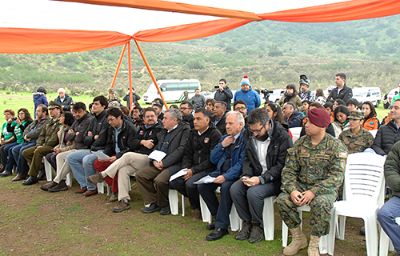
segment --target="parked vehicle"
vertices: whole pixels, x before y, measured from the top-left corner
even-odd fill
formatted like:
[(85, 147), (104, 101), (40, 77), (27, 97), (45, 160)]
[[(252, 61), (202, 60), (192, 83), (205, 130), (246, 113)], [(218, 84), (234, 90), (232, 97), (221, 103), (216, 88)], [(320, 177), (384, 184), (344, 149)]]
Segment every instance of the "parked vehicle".
[(352, 89), (353, 93), (353, 98), (354, 98), (359, 102), (361, 103), (366, 101), (370, 101), (376, 107), (380, 104), (382, 96), (381, 93), (381, 89), (378, 87), (356, 87)]
[[(184, 97), (184, 92), (187, 91), (189, 100), (194, 94), (196, 89), (201, 89), (201, 85), (198, 79), (185, 79), (183, 80), (158, 80), (157, 82), (163, 94), (164, 98), (166, 102), (175, 102), (182, 101)], [(156, 98), (161, 98), (154, 84), (152, 82), (149, 86), (146, 92), (143, 96), (144, 103), (150, 103)]]

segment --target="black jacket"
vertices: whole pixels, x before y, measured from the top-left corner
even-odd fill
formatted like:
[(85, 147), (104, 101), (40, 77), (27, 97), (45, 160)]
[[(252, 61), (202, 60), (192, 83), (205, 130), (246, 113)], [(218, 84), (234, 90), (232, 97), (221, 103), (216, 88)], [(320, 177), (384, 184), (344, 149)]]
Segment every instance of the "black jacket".
[(397, 142), (392, 148), (387, 157), (385, 162), (384, 169), (384, 170), (386, 185), (392, 190), (392, 194), (395, 196), (400, 197), (400, 171), (399, 167), (400, 163), (400, 142)]
[[(171, 138), (169, 142), (168, 147), (166, 154), (167, 154), (162, 161), (164, 169), (178, 164), (180, 167), (180, 161), (181, 163), (184, 153), (186, 144), (190, 133), (190, 129), (188, 125), (180, 123), (175, 129), (171, 131)], [(167, 129), (163, 129), (157, 136), (158, 142), (154, 150), (161, 150), (162, 145), (165, 137), (167, 133)], [(179, 171), (179, 169), (173, 168), (173, 171)]]
[(187, 116), (183, 116), (182, 114), (182, 122), (190, 126), (191, 129), (195, 128), (194, 127), (194, 122), (193, 124), (194, 118), (192, 114), (191, 114)]
[(217, 101), (222, 101), (226, 103), (227, 105), (227, 109), (228, 111), (231, 110), (231, 101), (233, 97), (233, 93), (232, 92), (229, 88), (230, 87), (226, 87), (225, 86), (224, 91), (217, 90), (214, 95), (214, 99)]
[(269, 182), (280, 182), (281, 178), (281, 173), (284, 166), (287, 153), (287, 149), (292, 146), (292, 141), (289, 136), (285, 128), (284, 128), (277, 122), (273, 121), (273, 129), (271, 137), (270, 135), (271, 140), (267, 150), (266, 161), (268, 170), (262, 175), (262, 167), (259, 160), (256, 149), (255, 144), (252, 137), (249, 138), (246, 148), (246, 152), (242, 172), (242, 176), (259, 176), (262, 184)]
[(393, 120), (386, 125), (381, 126), (378, 131), (375, 138), (373, 143), (372, 148), (377, 154), (382, 155), (387, 155), (397, 141), (400, 141), (400, 129), (396, 129), (398, 128)]
[(75, 143), (75, 148), (78, 149), (85, 149), (89, 148), (85, 145), (84, 140), (86, 136), (85, 135), (87, 134), (87, 130), (92, 120), (92, 117), (88, 115), (90, 114), (85, 114), (81, 119), (77, 120), (75, 120), (70, 128), (71, 129), (76, 133), (72, 133), (72, 134), (68, 132), (66, 135), (66, 140), (68, 141), (72, 141), (72, 139)]
[[(226, 133), (226, 112), (221, 119), (217, 124), (214, 124), (214, 120), (213, 122), (214, 126), (219, 130), (222, 135), (225, 135)], [(212, 118), (215, 119), (215, 118), (216, 117)]]
[(134, 127), (133, 124), (124, 120), (122, 127), (117, 139), (118, 145), (120, 152), (116, 154), (115, 149), (115, 130), (113, 127), (109, 126), (107, 133), (108, 138), (106, 146), (104, 150), (104, 153), (110, 156), (114, 155), (118, 158), (120, 158), (124, 153), (132, 151), (133, 147), (134, 149), (133, 140), (136, 132)]
[[(105, 110), (98, 115), (93, 115), (93, 118), (90, 123), (84, 140), (84, 144), (93, 151), (102, 150), (104, 149), (107, 142), (107, 131), (109, 127), (109, 125), (107, 121), (107, 111)], [(88, 131), (92, 131), (92, 136), (88, 136)], [(93, 136), (97, 136), (95, 135), (99, 135), (97, 139), (95, 141)]]
[(345, 85), (342, 90), (338, 93), (338, 88), (336, 87), (333, 89), (331, 91), (327, 99), (327, 101), (333, 101), (337, 99), (341, 99), (342, 100), (347, 104), (347, 101), (351, 98), (353, 97), (352, 89), (346, 85)]
[(65, 94), (64, 101), (61, 101), (61, 99), (58, 95), (56, 99), (55, 98), (55, 103), (56, 103), (62, 106), (63, 111), (70, 111), (71, 104), (72, 106), (74, 103), (72, 99), (69, 95)]
[(153, 150), (154, 149), (149, 149), (142, 145), (140, 143), (141, 140), (153, 140), (153, 145), (157, 145), (158, 141), (157, 134), (163, 130), (162, 126), (159, 122), (154, 125), (150, 127), (147, 128), (143, 125), (140, 127), (133, 140), (133, 146), (132, 150), (137, 153), (149, 155)]
[(204, 171), (209, 172), (216, 168), (214, 166), (210, 161), (210, 153), (211, 151), (219, 141), (222, 135), (217, 128), (210, 126), (207, 131), (200, 135), (197, 131), (193, 129), (190, 133), (188, 142), (186, 145), (184, 156), (182, 162), (182, 168), (192, 169), (194, 175), (195, 174)]

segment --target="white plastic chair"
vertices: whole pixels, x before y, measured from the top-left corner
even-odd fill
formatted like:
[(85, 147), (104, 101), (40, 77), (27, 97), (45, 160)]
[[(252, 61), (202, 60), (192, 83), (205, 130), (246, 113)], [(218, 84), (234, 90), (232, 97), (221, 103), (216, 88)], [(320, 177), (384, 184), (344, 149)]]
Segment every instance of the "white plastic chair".
[[(172, 216), (173, 215), (178, 215), (179, 211), (179, 195), (178, 191), (173, 189), (169, 189), (169, 195), (168, 193), (169, 200), (169, 204)], [(185, 216), (185, 199), (184, 195), (181, 195), (182, 217), (183, 216)]]
[(274, 202), (276, 198), (275, 196), (271, 196), (264, 199), (263, 216), (263, 220), (264, 234), (265, 240), (270, 241), (274, 240), (274, 227), (275, 229), (274, 222)]
[[(329, 235), (325, 235), (320, 238), (319, 245), (319, 253), (324, 254), (329, 253), (327, 254), (333, 255), (333, 248), (330, 248), (329, 243)], [(282, 246), (285, 247), (287, 246), (288, 236), (288, 228), (286, 224), (282, 220)], [(309, 212), (311, 208), (307, 205), (303, 205), (303, 206), (297, 208), (298, 213), (299, 211), (299, 216), (302, 221), (302, 212)], [(331, 222), (330, 230), (332, 230), (332, 224)], [(301, 222), (300, 228), (302, 228), (302, 224)]]
[(292, 135), (292, 139), (293, 143), (299, 139), (300, 137), (301, 132), (302, 128), (303, 127), (292, 127), (294, 128), (289, 128), (289, 132), (290, 131)]
[(379, 256), (386, 256), (388, 255), (388, 251), (394, 251), (394, 248), (392, 243), (388, 236), (382, 228), (380, 228), (380, 232), (379, 249)]
[[(232, 204), (231, 211), (229, 216), (230, 220), (230, 226), (232, 231), (236, 231), (240, 230), (241, 226), (241, 221), (239, 217), (235, 207), (234, 204)], [(203, 222), (206, 222), (211, 223), (212, 221), (212, 217), (210, 212), (205, 202), (202, 198), (200, 194), (199, 196), (200, 200), (200, 208)]]
[(331, 228), (329, 236), (329, 242), (333, 254), (334, 250), (336, 224), (340, 215), (339, 230), (339, 239), (344, 239), (345, 227), (345, 216), (360, 218), (364, 219), (365, 228), (367, 255), (378, 255), (378, 236), (376, 211), (384, 203), (384, 175), (383, 170), (385, 157), (372, 153), (363, 153), (349, 154), (347, 161), (345, 173), (344, 192), (345, 200), (334, 202), (333, 215), (331, 219)]
[[(49, 182), (52, 181), (52, 175), (55, 171), (51, 165), (44, 156), (43, 159), (43, 161), (45, 169), (46, 180)], [(73, 186), (72, 185), (72, 177), (70, 173), (69, 172), (66, 176), (66, 185), (69, 187)], [(66, 164), (65, 162), (64, 165)]]

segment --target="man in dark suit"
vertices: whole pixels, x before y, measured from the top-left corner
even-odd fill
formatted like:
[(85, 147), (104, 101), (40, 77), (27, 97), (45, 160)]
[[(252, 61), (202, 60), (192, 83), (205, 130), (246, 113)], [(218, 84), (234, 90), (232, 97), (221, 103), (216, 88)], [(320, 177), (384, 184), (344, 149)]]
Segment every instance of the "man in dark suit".
[(175, 173), (181, 169), (181, 163), (185, 149), (186, 144), (190, 133), (190, 129), (188, 125), (181, 123), (183, 117), (178, 109), (170, 109), (164, 113), (163, 125), (164, 129), (158, 134), (158, 142), (155, 150), (161, 151), (167, 154), (161, 161), (152, 160), (152, 166), (136, 171), (136, 178), (138, 187), (144, 199), (145, 206), (141, 211), (145, 213), (151, 213), (159, 210), (161, 215), (166, 215), (170, 214), (169, 201), (168, 202), (169, 182), (170, 175)]
[(352, 89), (346, 85), (346, 75), (343, 73), (337, 73), (335, 77), (336, 88), (332, 89), (327, 99), (327, 101), (335, 101), (336, 99), (340, 99), (344, 101), (347, 105), (347, 101), (353, 97)]
[(226, 119), (225, 115), (227, 108), (227, 107), (226, 103), (221, 101), (217, 101), (214, 106), (213, 113), (214, 114), (213, 119), (213, 123), (216, 128), (220, 131), (222, 135), (225, 135), (226, 133), (226, 127), (225, 119)]

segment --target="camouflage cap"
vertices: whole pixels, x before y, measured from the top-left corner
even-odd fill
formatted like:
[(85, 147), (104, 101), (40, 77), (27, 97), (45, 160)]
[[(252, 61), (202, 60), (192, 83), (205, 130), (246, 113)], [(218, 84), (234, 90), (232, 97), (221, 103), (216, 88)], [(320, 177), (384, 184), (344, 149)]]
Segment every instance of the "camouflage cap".
[(357, 119), (359, 120), (364, 119), (363, 111), (362, 113), (360, 110), (355, 110), (357, 111), (351, 111), (349, 117), (348, 115), (348, 119)]
[(61, 105), (53, 101), (50, 101), (48, 105), (48, 109), (50, 110), (51, 109), (57, 108), (61, 109)]

